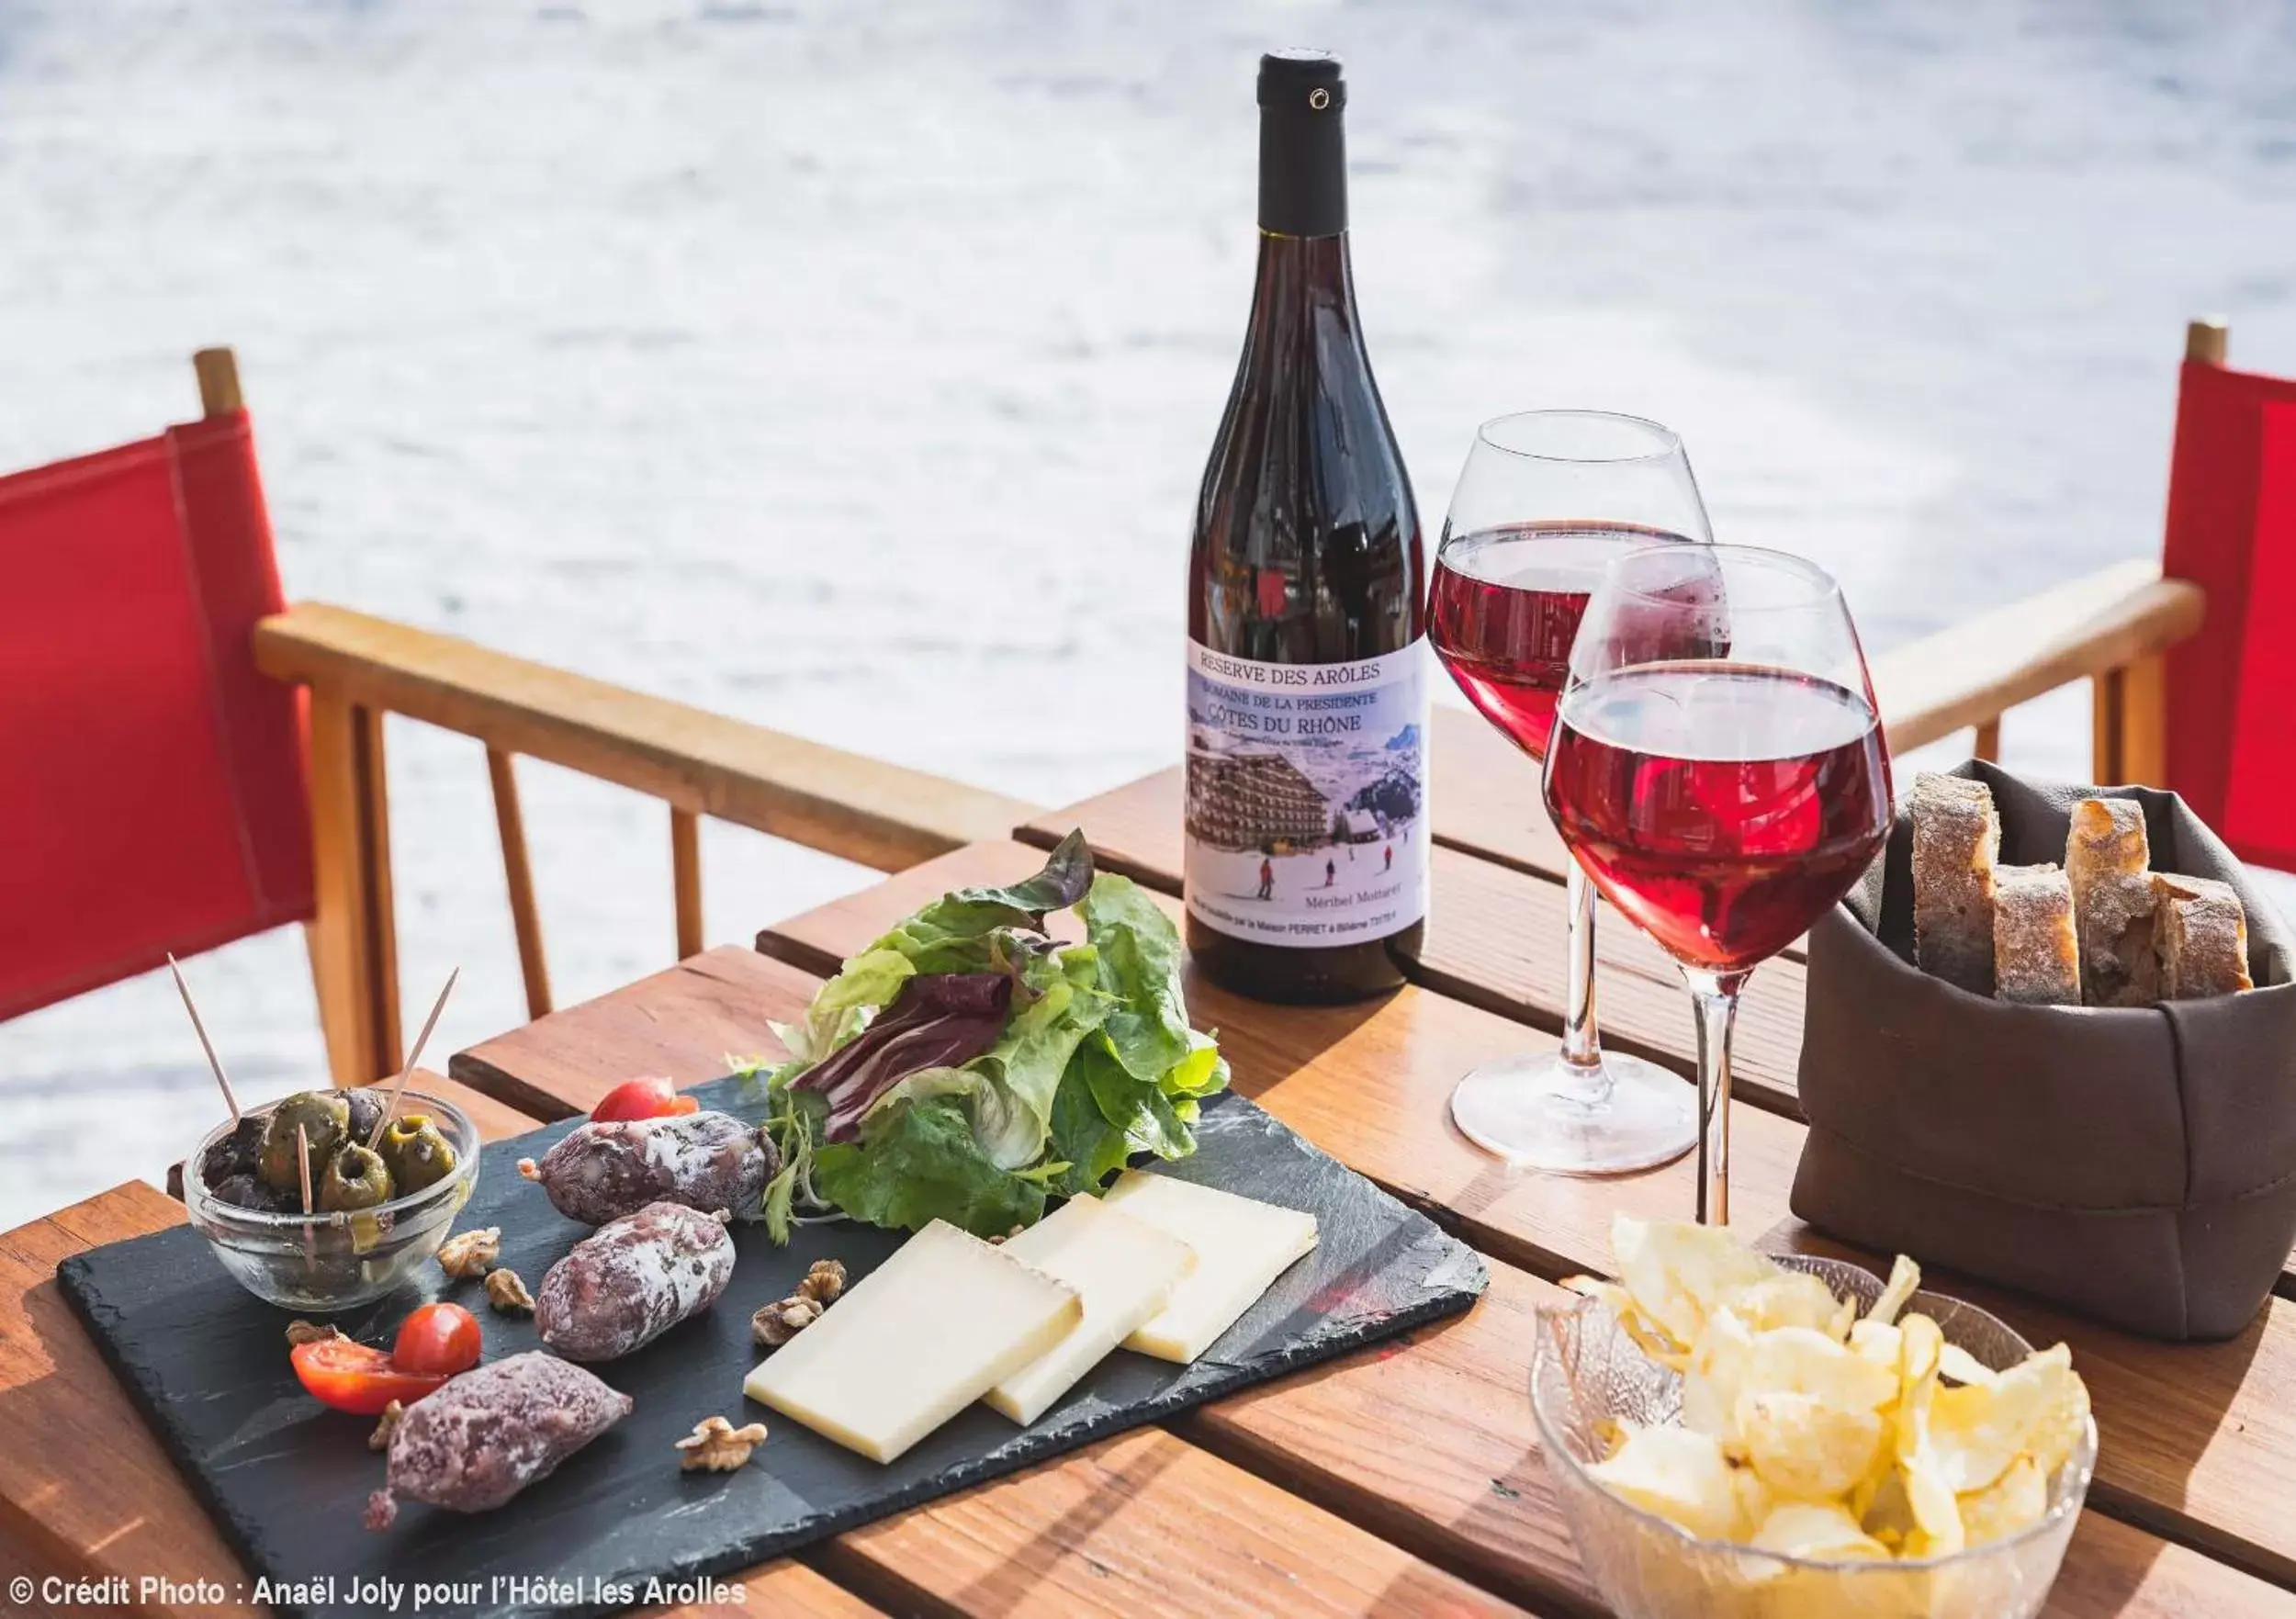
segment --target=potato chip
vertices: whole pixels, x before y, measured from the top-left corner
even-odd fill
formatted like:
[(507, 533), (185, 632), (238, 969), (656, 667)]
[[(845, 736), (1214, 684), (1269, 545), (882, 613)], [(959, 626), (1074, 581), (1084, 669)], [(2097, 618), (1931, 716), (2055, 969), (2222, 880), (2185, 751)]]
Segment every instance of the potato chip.
[(1893, 1547), (1917, 1530), (1903, 1476), (1896, 1466), (1893, 1458), (1850, 1493), (1849, 1509), (1866, 1533)]
[(1950, 1342), (1941, 1347), (1939, 1367), (1941, 1377), (1952, 1382), (1964, 1385), (1976, 1384), (1991, 1385), (1998, 1377), (1998, 1374), (1980, 1362), (1967, 1351)]
[(1897, 1377), (1817, 1330), (1786, 1326), (1756, 1336), (1739, 1387), (1741, 1400), (1750, 1393), (1789, 1392), (1812, 1395), (1825, 1403), (1844, 1410), (1874, 1411), (1888, 1404), (1898, 1389)]
[(1678, 1221), (1648, 1222), (1622, 1213), (1613, 1219), (1612, 1242), (1622, 1281), (1639, 1309), (1673, 1340), (1673, 1348), (1685, 1352), (1694, 1344), (1709, 1314), (1731, 1293), (1772, 1277), (1778, 1268), (1768, 1259), (1739, 1244), (1725, 1228)]
[(1758, 1474), (1750, 1467), (1736, 1467), (1731, 1470), (1739, 1512), (1738, 1528), (1741, 1534), (1762, 1522), (1774, 1503), (1773, 1496)]
[(2013, 1535), (2045, 1516), (2048, 1504), (2047, 1476), (2030, 1453), (2021, 1453), (1991, 1486), (1961, 1497), (1960, 1509), (1968, 1544), (1978, 1545)]
[(1783, 1556), (1825, 1560), (1886, 1559), (1888, 1552), (1863, 1531), (1857, 1520), (1838, 1501), (1791, 1501), (1775, 1505), (1755, 1531), (1750, 1544), (1760, 1549)]
[(1855, 1314), (1854, 1305), (1837, 1300), (1825, 1281), (1811, 1273), (1780, 1269), (1763, 1279), (1729, 1291), (1716, 1307), (1729, 1310), (1756, 1333), (1784, 1326), (1805, 1326), (1840, 1341), (1844, 1337)]
[(1896, 1325), (1860, 1319), (1852, 1324), (1846, 1342), (1852, 1352), (1896, 1375), (1901, 1355), (1901, 1332)]
[(2058, 1402), (2032, 1434), (2032, 1455), (2044, 1475), (2052, 1478), (2066, 1464), (2087, 1438), (2091, 1415), (2088, 1390), (2077, 1374), (2069, 1374), (2068, 1383), (2058, 1393)]
[(1895, 1260), (1890, 1276), (1882, 1293), (1863, 1319), (1882, 1325), (1893, 1324), (1898, 1313), (1919, 1287), (1920, 1273), (1918, 1265), (1908, 1256), (1900, 1254)]
[(1988, 1383), (1938, 1389), (1930, 1411), (1928, 1442), (1946, 1483), (1958, 1494), (1981, 1490), (1999, 1478), (2020, 1454), (2036, 1447), (2047, 1434), (2053, 1445), (2062, 1435), (2051, 1429), (2073, 1401), (2069, 1351), (2061, 1344), (2034, 1355)]
[(1895, 1446), (1903, 1490), (1915, 1526), (1903, 1542), (1901, 1556), (1919, 1557), (1947, 1555), (1962, 1548), (1964, 1532), (1951, 1477), (1933, 1449), (1930, 1415), (1939, 1392), (1938, 1369), (1943, 1342), (1941, 1332), (1931, 1318), (1914, 1312), (1899, 1324), (1901, 1349)]
[(1739, 1532), (1739, 1497), (1730, 1467), (1715, 1438), (1684, 1428), (1668, 1426), (1630, 1429), (1623, 1445), (1607, 1460), (1587, 1467), (1588, 1475), (1620, 1497), (1700, 1536), (1728, 1539)]
[(1778, 1496), (1804, 1501), (1831, 1500), (1846, 1496), (1874, 1471), (1882, 1456), (1887, 1425), (1878, 1411), (1837, 1408), (1808, 1394), (1773, 1391), (1742, 1395), (1737, 1415), (1748, 1459), (1767, 1488)]
[(1728, 1443), (1738, 1440), (1737, 1407), (1755, 1337), (1733, 1311), (1726, 1308), (1711, 1316), (1683, 1369), (1682, 1397), (1684, 1425)]
[(1560, 1285), (1570, 1290), (1600, 1302), (1610, 1308), (1631, 1340), (1655, 1363), (1679, 1371), (1686, 1362), (1685, 1352), (1677, 1348), (1638, 1305), (1632, 1295), (1618, 1284), (1580, 1275), (1567, 1278)]

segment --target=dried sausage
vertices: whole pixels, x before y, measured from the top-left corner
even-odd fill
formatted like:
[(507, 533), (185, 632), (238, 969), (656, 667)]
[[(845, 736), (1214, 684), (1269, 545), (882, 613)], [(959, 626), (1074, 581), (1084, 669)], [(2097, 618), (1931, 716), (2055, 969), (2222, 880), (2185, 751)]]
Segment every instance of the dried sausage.
[(580, 1361), (607, 1360), (631, 1353), (678, 1323), (705, 1310), (722, 1294), (733, 1276), (736, 1254), (722, 1214), (706, 1214), (671, 1202), (657, 1202), (630, 1216), (610, 1222), (581, 1242), (546, 1273), (535, 1296), (535, 1321), (542, 1343), (557, 1354)]
[(386, 1488), (372, 1494), (365, 1516), (368, 1529), (388, 1529), (396, 1516), (395, 1493), (458, 1512), (483, 1512), (501, 1506), (529, 1484), (538, 1480), (629, 1412), (635, 1402), (582, 1368), (541, 1352), (526, 1352), (467, 1371), (407, 1409), (389, 1440)]
[(721, 1211), (749, 1219), (760, 1214), (764, 1189), (779, 1164), (775, 1149), (763, 1132), (723, 1112), (703, 1111), (688, 1115), (586, 1123), (561, 1139), (538, 1162), (521, 1161), (520, 1171), (541, 1184), (554, 1206), (565, 1216), (589, 1225), (602, 1225), (663, 1200), (708, 1212)]

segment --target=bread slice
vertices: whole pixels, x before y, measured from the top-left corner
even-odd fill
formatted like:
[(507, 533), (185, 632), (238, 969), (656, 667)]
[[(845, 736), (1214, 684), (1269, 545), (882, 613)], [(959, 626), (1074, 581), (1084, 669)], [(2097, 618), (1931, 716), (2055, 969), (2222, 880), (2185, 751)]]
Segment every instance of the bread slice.
[(2071, 884), (2077, 926), (2084, 999), (2088, 1006), (2148, 1006), (2159, 999), (2157, 960), (2154, 944), (2155, 892), (2143, 806), (2132, 798), (2087, 798), (2074, 805), (2065, 862)]
[(2000, 823), (1988, 788), (1981, 781), (1925, 772), (1917, 776), (1912, 801), (1912, 862), (1917, 964), (1924, 971), (1975, 994), (1991, 995), (1995, 984), (1995, 869), (2000, 844)]
[(2074, 894), (2068, 874), (2054, 863), (2023, 867), (1997, 867), (1994, 909), (1994, 961), (1997, 999), (2032, 1005), (2077, 1006), (2081, 1004), (2082, 960), (2077, 935)]
[(2189, 1000), (2253, 989), (2248, 968), (2245, 911), (2236, 894), (2227, 884), (2212, 880), (2157, 873), (2153, 878), (2155, 895), (2155, 938), (2159, 968), (2159, 995), (2161, 999)]

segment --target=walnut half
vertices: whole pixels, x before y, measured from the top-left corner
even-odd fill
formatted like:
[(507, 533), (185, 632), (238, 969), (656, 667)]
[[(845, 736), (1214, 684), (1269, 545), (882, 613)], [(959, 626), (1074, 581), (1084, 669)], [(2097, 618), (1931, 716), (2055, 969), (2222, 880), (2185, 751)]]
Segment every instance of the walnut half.
[(847, 1284), (846, 1271), (841, 1262), (832, 1259), (815, 1261), (798, 1286), (794, 1296), (809, 1299), (825, 1310), (840, 1296)]
[(522, 1278), (510, 1268), (497, 1268), (489, 1272), (485, 1278), (485, 1288), (490, 1307), (500, 1313), (533, 1313), (535, 1304)]
[(737, 1430), (725, 1417), (713, 1415), (697, 1424), (690, 1435), (674, 1443), (681, 1455), (681, 1470), (732, 1471), (745, 1465), (757, 1446), (767, 1439), (767, 1427), (761, 1422), (753, 1422)]
[(768, 1347), (780, 1347), (819, 1317), (823, 1307), (814, 1299), (799, 1294), (764, 1306), (752, 1316), (752, 1327), (754, 1342)]
[(496, 1265), (500, 1252), (501, 1227), (490, 1227), (464, 1231), (449, 1238), (437, 1251), (436, 1259), (447, 1276), (459, 1279), (481, 1277)]

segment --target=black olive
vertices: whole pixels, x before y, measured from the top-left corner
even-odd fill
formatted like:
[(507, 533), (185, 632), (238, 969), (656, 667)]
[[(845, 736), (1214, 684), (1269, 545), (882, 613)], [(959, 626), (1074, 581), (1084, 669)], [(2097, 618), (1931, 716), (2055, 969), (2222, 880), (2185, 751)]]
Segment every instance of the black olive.
[(348, 1137), (354, 1141), (365, 1143), (374, 1135), (383, 1115), (385, 1097), (371, 1087), (361, 1087), (343, 1092), (348, 1110)]
[(241, 1173), (228, 1175), (210, 1185), (211, 1195), (219, 1202), (247, 1209), (268, 1211), (272, 1209), (273, 1194), (251, 1175)]
[(200, 1180), (212, 1189), (231, 1176), (254, 1175), (267, 1120), (261, 1115), (245, 1113), (232, 1130), (210, 1145), (200, 1164)]

